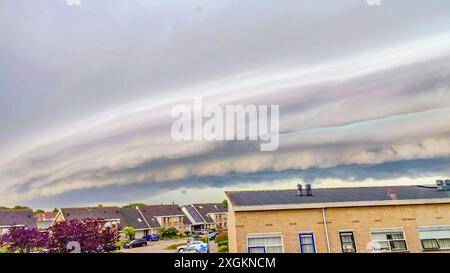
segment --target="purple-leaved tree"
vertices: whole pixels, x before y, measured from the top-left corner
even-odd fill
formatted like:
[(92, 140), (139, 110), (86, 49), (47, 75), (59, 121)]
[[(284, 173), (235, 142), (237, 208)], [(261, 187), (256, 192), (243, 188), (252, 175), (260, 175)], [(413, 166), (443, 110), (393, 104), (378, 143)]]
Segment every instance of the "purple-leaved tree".
[(51, 241), (48, 232), (40, 232), (35, 229), (30, 229), (26, 227), (12, 227), (8, 232), (0, 236), (0, 246), (7, 248), (9, 252), (29, 253), (34, 251), (38, 251), (42, 249), (47, 249), (51, 243), (49, 242)]
[[(80, 220), (62, 221), (52, 226), (49, 231), (51, 236), (51, 243), (49, 247), (50, 252), (63, 253), (75, 251), (79, 251), (83, 253), (100, 253), (109, 251), (112, 245), (119, 241), (119, 231), (117, 226), (106, 226), (106, 221), (102, 219), (84, 219)], [(79, 249), (73, 248), (69, 246), (79, 246)]]

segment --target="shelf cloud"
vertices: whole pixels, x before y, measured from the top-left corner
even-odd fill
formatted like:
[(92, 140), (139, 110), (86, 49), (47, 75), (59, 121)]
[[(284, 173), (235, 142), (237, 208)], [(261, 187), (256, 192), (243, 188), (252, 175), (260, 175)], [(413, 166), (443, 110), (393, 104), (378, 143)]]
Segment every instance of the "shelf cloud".
[[(3, 206), (21, 203), (49, 207), (53, 204), (78, 205), (82, 202), (126, 202), (152, 198), (179, 189), (178, 196), (170, 196), (188, 202), (200, 197), (205, 186), (222, 190), (228, 187), (262, 184), (275, 188), (298, 179), (324, 186), (344, 183), (411, 182), (429, 183), (436, 177), (448, 174), (450, 162), (450, 22), (444, 10), (450, 8), (448, 1), (397, 1), (374, 8), (356, 0), (340, 4), (317, 0), (310, 4), (296, 1), (273, 7), (272, 1), (216, 1), (131, 2), (85, 1), (77, 7), (51, 1), (17, 1), (0, 4), (0, 28), (4, 34), (0, 39), (0, 65), (2, 89), (0, 95), (0, 199)], [(280, 104), (280, 146), (276, 152), (260, 152), (258, 141), (175, 141), (170, 137), (171, 109), (179, 103), (191, 105), (195, 96), (202, 96), (206, 104)], [(142, 192), (148, 193), (151, 198), (142, 197)]]

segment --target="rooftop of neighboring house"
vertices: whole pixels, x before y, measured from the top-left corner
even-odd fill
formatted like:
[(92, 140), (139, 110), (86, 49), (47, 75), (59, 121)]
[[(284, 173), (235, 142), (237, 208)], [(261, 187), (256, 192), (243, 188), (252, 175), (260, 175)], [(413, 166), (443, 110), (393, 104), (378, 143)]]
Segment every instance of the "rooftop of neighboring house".
[(125, 220), (125, 222), (127, 226), (131, 226), (138, 230), (143, 229), (148, 229), (149, 227), (147, 224), (145, 219), (141, 213), (134, 207), (129, 207), (131, 208), (121, 208), (120, 210)]
[(43, 213), (37, 213), (36, 215), (36, 219), (38, 222), (42, 222), (53, 221), (57, 214), (57, 212), (45, 212)]
[(204, 224), (206, 223), (205, 221), (196, 210), (193, 206), (194, 205), (186, 205), (181, 208), (184, 210), (185, 210), (185, 214), (194, 225)]
[(3, 226), (15, 226), (13, 225), (22, 226), (26, 226), (30, 228), (37, 228), (36, 219), (31, 209), (7, 209), (3, 210), (0, 210), (0, 227)]
[(202, 204), (193, 204), (191, 205), (198, 213), (205, 222), (210, 223), (214, 223), (214, 221), (210, 216), (211, 213), (223, 213), (228, 211), (227, 207), (224, 204), (220, 203), (204, 203)]
[(286, 190), (246, 191), (235, 191), (225, 192), (232, 206), (236, 211), (243, 210), (265, 210), (288, 209), (314, 208), (329, 207), (343, 207), (398, 204), (438, 203), (450, 203), (450, 190), (441, 190), (434, 186), (386, 186), (382, 187), (359, 187), (311, 189), (311, 194), (309, 197), (304, 187), (300, 195), (298, 189)]
[(75, 219), (81, 220), (86, 218), (97, 219), (99, 218), (110, 221), (117, 220), (119, 221), (122, 228), (126, 226), (131, 226), (137, 229), (148, 229), (147, 225), (144, 218), (136, 208), (130, 208), (108, 207), (82, 207), (80, 208), (61, 208), (61, 212), (65, 220), (68, 221)]
[(146, 219), (151, 228), (157, 228), (161, 227), (157, 219), (157, 217), (179, 216), (183, 216), (183, 225), (190, 225), (191, 223), (182, 210), (180, 206), (173, 204), (171, 205), (152, 205), (138, 206), (139, 210)]

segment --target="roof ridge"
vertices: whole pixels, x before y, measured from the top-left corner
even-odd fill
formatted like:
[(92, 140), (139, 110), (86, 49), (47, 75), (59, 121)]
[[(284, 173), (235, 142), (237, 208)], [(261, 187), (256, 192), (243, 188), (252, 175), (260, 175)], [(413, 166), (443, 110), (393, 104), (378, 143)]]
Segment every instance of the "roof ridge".
[[(354, 186), (334, 187), (329, 187), (311, 188), (314, 190), (318, 190), (347, 189), (369, 188), (388, 188), (397, 187), (395, 188), (402, 187), (416, 187), (434, 185), (432, 184), (424, 184), (418, 185), (403, 185), (383, 186), (360, 186), (352, 187)], [(269, 192), (290, 191), (295, 191), (298, 189), (294, 188), (290, 188), (292, 189), (277, 189), (257, 190), (250, 190), (230, 191), (225, 191), (225, 193), (246, 192)]]

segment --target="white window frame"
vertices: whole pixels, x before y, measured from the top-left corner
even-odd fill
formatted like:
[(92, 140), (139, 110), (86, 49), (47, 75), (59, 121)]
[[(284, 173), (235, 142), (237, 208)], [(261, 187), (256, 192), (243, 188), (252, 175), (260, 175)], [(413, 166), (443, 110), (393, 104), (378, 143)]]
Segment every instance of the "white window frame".
[[(433, 231), (446, 230), (450, 230), (450, 226), (446, 225), (447, 226), (424, 226), (418, 227), (419, 238), (421, 242), (422, 249), (426, 251), (446, 250), (450, 250), (450, 247), (446, 247), (442, 248), (441, 247), (434, 249), (427, 249), (423, 247), (422, 240), (427, 240), (425, 239), (421, 239), (420, 236), (420, 231)], [(443, 237), (437, 236), (439, 237), (428, 238), (428, 239), (429, 240), (434, 239), (438, 242), (438, 246), (439, 244), (439, 239), (450, 239), (449, 237)]]
[(272, 247), (281, 246), (279, 245), (269, 245), (253, 246), (249, 246), (249, 239), (252, 238), (260, 238), (273, 237), (277, 236), (281, 237), (281, 243), (282, 253), (286, 253), (284, 251), (284, 241), (283, 234), (280, 232), (275, 232), (271, 233), (248, 233), (246, 238), (247, 244), (247, 253), (251, 253), (249, 251), (250, 248), (263, 248), (264, 246), (264, 253), (267, 253), (267, 247)]
[(339, 238), (341, 246), (341, 252), (342, 250), (342, 242), (341, 233), (352, 233), (353, 235), (354, 244), (355, 248), (355, 252), (353, 253), (358, 253), (357, 241), (355, 233), (356, 232), (352, 229), (340, 229), (339, 231), (338, 229)]
[[(405, 231), (403, 227), (400, 228), (382, 228), (370, 229), (371, 240), (372, 244), (372, 252), (380, 253), (403, 252), (408, 252), (409, 250), (408, 241), (407, 243)], [(373, 240), (372, 234), (375, 233), (400, 233), (400, 231), (403, 235), (404, 239), (398, 240)], [(392, 242), (393, 241), (404, 241), (405, 243), (406, 249), (404, 250), (392, 250), (391, 247), (390, 242)], [(387, 251), (376, 251), (374, 248), (374, 242), (388, 242), (389, 250)]]

